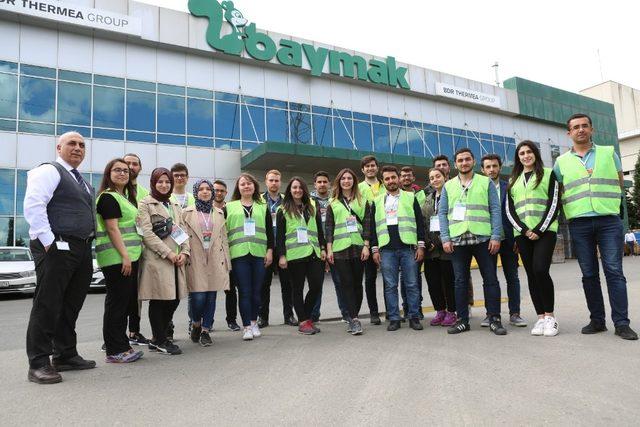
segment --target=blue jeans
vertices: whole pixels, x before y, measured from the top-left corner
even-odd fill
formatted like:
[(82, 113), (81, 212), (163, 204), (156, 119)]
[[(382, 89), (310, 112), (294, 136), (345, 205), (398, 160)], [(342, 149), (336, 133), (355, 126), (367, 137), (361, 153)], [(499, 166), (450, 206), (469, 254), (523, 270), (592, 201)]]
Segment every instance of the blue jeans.
[(507, 283), (507, 290), (509, 311), (510, 315), (520, 313), (520, 303), (521, 299), (520, 292), (520, 283), (518, 275), (518, 255), (513, 252), (514, 241), (507, 239), (502, 241), (499, 253), (501, 259), (504, 277)]
[(383, 275), (384, 283), (384, 290), (387, 307), (387, 315), (388, 319), (393, 321), (400, 320), (398, 289), (399, 278), (398, 274), (400, 273), (405, 284), (407, 297), (409, 319), (419, 319), (420, 296), (417, 283), (415, 254), (415, 250), (410, 247), (399, 249), (380, 249), (381, 261), (381, 271)]
[[(344, 299), (341, 289), (339, 277), (336, 270), (334, 266), (330, 265), (330, 271), (334, 285), (339, 309), (343, 318), (348, 318), (349, 316), (348, 311), (345, 306)], [(314, 321), (319, 320), (320, 316), (320, 312), (322, 297), (322, 288), (321, 288), (315, 305), (312, 312), (311, 317)]]
[(569, 226), (571, 237), (582, 273), (582, 281), (588, 308), (590, 312), (590, 319), (600, 323), (605, 323), (605, 310), (599, 272), (597, 248), (599, 248), (600, 257), (606, 280), (613, 321), (615, 326), (628, 325), (630, 322), (628, 318), (628, 303), (626, 281), (623, 271), (622, 260), (623, 228), (622, 221), (617, 215), (604, 216), (570, 219)]
[(452, 256), (452, 261), (454, 272), (454, 277), (456, 306), (456, 310), (459, 318), (464, 322), (468, 322), (469, 315), (467, 301), (468, 303), (468, 290), (470, 266), (472, 256), (476, 259), (483, 281), (483, 286), (485, 302), (485, 306), (488, 316), (500, 316), (500, 288), (496, 271), (496, 255), (490, 255), (488, 248), (488, 242), (483, 242), (475, 245), (459, 246), (454, 246), (454, 250)]
[(256, 321), (261, 303), (261, 292), (266, 270), (264, 264), (264, 258), (250, 255), (246, 255), (242, 257), (232, 259), (232, 270), (238, 287), (239, 297), (239, 305), (243, 326), (249, 326), (252, 321)]
[[(405, 318), (408, 312), (408, 304), (406, 291), (406, 287), (403, 276), (400, 283), (400, 291), (402, 299), (402, 306)], [(423, 301), (422, 290), (422, 276), (421, 271), (422, 262), (420, 263), (416, 263), (416, 270), (417, 284), (420, 297), (420, 307)]]
[(189, 311), (192, 321), (199, 323), (205, 329), (210, 330), (213, 324), (216, 305), (216, 301), (217, 291), (208, 291), (206, 292), (189, 292)]

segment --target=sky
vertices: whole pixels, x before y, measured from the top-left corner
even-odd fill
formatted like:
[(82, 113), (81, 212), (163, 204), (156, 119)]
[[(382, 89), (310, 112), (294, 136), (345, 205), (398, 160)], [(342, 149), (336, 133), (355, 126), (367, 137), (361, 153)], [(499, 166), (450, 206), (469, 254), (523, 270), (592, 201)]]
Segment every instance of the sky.
[[(639, 24), (640, 2), (611, 0), (607, 1), (544, 0), (534, 1), (474, 0), (422, 1), (400, 0), (389, 1), (365, 0), (234, 0), (235, 7), (259, 28), (382, 57), (393, 56), (399, 61), (492, 84), (496, 81), (493, 63), (498, 62), (498, 77), (500, 82), (510, 77), (517, 76), (574, 92), (590, 87), (603, 81), (612, 80), (640, 89)], [(147, 3), (187, 12), (187, 0), (137, 0)]]

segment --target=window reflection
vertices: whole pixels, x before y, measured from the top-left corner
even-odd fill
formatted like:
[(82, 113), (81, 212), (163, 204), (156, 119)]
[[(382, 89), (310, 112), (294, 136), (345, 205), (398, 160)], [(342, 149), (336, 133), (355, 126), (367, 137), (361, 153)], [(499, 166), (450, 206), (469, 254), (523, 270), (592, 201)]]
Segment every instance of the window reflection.
[(213, 137), (213, 102), (208, 100), (188, 98), (187, 103), (187, 132), (189, 135)]
[(290, 114), (291, 138), (291, 143), (306, 144), (312, 144), (311, 119), (311, 114), (295, 111), (291, 111)]
[[(15, 179), (15, 171), (12, 169), (0, 169), (0, 215), (13, 215), (14, 209), (14, 201)], [(0, 239), (0, 245), (4, 244)]]
[[(242, 139), (246, 141), (263, 142), (265, 141), (265, 109), (261, 107), (251, 106), (245, 104), (241, 106), (242, 110)], [(243, 145), (243, 149), (245, 149), (250, 145)]]
[(333, 118), (334, 131), (335, 143), (335, 147), (353, 149), (354, 144), (353, 135), (353, 127), (351, 119), (342, 118), (343, 113), (338, 117)]
[(124, 90), (120, 89), (96, 86), (94, 89), (94, 99), (93, 126), (120, 129), (124, 129)]
[(382, 153), (389, 153), (391, 152), (389, 140), (389, 126), (381, 124), (375, 123), (373, 125), (373, 133), (374, 151)]
[(227, 139), (240, 139), (240, 117), (239, 106), (238, 104), (222, 102), (216, 102), (215, 111), (216, 122), (215, 131), (216, 137)]
[(158, 97), (158, 132), (162, 132), (176, 134), (185, 134), (185, 98), (176, 96), (164, 95), (160, 94)]
[(280, 142), (289, 142), (289, 137), (288, 114), (286, 110), (267, 108), (267, 141)]
[(16, 75), (4, 74), (0, 74), (0, 118), (10, 118), (15, 119), (16, 117), (17, 90), (18, 86), (18, 78)]
[(392, 153), (396, 154), (407, 155), (407, 137), (406, 128), (394, 126), (391, 126), (390, 130), (390, 134), (391, 146)]
[(372, 133), (371, 124), (367, 122), (354, 121), (354, 134), (356, 146), (358, 150), (365, 151), (372, 151)]
[(331, 123), (331, 118), (327, 116), (315, 114), (313, 116), (314, 144), (319, 146), (332, 147), (333, 145), (333, 131)]
[(59, 123), (73, 124), (77, 125), (86, 126), (90, 125), (91, 117), (91, 86), (82, 84), (59, 82), (58, 89), (58, 115), (57, 119)]
[(155, 123), (156, 103), (155, 94), (151, 93), (128, 90), (127, 93), (127, 128), (130, 129), (144, 131), (155, 131)]
[(54, 104), (55, 98), (55, 81), (23, 76), (20, 79), (20, 120), (32, 120), (53, 123), (55, 118)]

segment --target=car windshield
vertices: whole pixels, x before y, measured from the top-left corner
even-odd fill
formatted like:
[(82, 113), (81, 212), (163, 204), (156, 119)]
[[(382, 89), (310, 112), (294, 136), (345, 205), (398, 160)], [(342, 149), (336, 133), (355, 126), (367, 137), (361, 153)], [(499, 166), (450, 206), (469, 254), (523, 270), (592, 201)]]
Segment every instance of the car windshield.
[(27, 249), (0, 249), (0, 262), (6, 262), (27, 261), (31, 261), (32, 257), (30, 251)]

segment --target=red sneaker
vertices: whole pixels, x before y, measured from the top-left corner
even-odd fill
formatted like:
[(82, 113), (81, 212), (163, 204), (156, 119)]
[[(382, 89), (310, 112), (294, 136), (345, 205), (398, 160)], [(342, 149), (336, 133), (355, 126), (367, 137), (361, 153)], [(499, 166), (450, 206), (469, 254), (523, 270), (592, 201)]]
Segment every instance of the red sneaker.
[(298, 331), (300, 333), (306, 335), (312, 335), (316, 333), (310, 320), (305, 320), (299, 324)]

